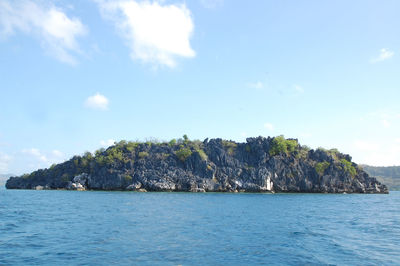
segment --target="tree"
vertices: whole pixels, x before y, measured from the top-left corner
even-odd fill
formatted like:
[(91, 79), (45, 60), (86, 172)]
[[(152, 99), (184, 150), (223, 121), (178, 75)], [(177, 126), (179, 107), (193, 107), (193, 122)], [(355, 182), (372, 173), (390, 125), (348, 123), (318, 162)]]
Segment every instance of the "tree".
[(188, 136), (185, 134), (183, 135), (184, 143), (184, 144), (188, 144), (189, 140)]
[(177, 142), (176, 139), (173, 139), (169, 141), (169, 146), (171, 146), (171, 147), (176, 145)]
[(269, 151), (270, 155), (273, 156), (279, 154), (289, 154), (293, 152), (298, 148), (298, 144), (297, 140), (293, 139), (285, 139), (283, 135), (281, 135), (276, 137), (272, 140), (272, 144)]
[(180, 160), (183, 162), (189, 157), (191, 156), (192, 152), (189, 148), (182, 148), (180, 149), (175, 153), (179, 159)]

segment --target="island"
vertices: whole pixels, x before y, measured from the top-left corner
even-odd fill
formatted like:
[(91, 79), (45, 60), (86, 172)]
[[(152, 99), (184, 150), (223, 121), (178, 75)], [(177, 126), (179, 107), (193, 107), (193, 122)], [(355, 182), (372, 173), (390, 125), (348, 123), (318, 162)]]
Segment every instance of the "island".
[(334, 193), (388, 193), (387, 187), (369, 175), (358, 165), (354, 163), (349, 155), (340, 153), (337, 149), (312, 149), (299, 143), (297, 139), (287, 139), (283, 136), (247, 138), (244, 143), (220, 139), (190, 140), (185, 134), (182, 138), (164, 142), (153, 141), (143, 142), (121, 141), (105, 149), (99, 149), (93, 154), (88, 152), (59, 164), (55, 164), (46, 169), (40, 169), (29, 174), (9, 178), (6, 183), (6, 189), (38, 189), (100, 190), (137, 191), (141, 192), (152, 191), (213, 192), (269, 192)]
[(379, 182), (383, 183), (387, 186), (390, 191), (400, 191), (400, 166), (379, 166), (361, 165), (362, 168), (370, 175), (375, 177)]

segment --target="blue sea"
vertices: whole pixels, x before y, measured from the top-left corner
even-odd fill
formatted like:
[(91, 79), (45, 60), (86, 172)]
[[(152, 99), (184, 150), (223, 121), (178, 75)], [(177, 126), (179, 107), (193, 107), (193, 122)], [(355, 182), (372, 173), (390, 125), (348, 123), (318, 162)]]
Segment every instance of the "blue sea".
[(156, 193), (69, 191), (37, 191), (0, 189), (0, 265), (133, 265), (254, 265), (258, 264), (279, 265), (400, 265), (400, 192), (392, 192), (388, 195), (376, 195), (288, 194), (240, 194), (218, 193)]

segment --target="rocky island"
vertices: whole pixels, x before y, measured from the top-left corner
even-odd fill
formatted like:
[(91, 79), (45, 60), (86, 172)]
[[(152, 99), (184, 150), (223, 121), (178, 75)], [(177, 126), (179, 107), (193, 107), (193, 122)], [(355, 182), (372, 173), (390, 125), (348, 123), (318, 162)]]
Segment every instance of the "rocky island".
[(8, 179), (6, 189), (52, 189), (97, 190), (152, 191), (222, 192), (293, 192), (316, 193), (388, 193), (387, 187), (368, 175), (361, 167), (351, 161), (351, 157), (334, 149), (328, 150), (321, 148), (314, 150), (299, 144), (297, 139), (286, 139), (282, 136), (249, 138), (243, 143), (218, 139), (207, 139), (203, 141), (191, 141), (185, 134), (182, 139), (165, 142), (133, 142), (121, 141), (106, 149), (97, 150), (94, 154), (87, 152), (81, 156), (74, 156), (69, 160), (46, 169), (41, 169), (28, 174)]

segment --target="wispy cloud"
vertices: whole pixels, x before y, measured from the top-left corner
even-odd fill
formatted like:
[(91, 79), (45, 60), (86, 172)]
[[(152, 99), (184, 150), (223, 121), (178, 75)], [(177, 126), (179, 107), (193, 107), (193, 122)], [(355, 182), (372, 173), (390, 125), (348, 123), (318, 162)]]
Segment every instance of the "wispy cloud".
[(387, 119), (382, 119), (381, 122), (384, 128), (389, 128), (391, 124), (390, 123)]
[(294, 83), (293, 87), (295, 91), (295, 92), (300, 93), (304, 93), (304, 88), (302, 86), (295, 84)]
[(399, 122), (400, 116), (396, 111), (388, 109), (381, 109), (383, 110), (379, 110), (367, 113), (367, 114), (360, 118), (361, 120), (362, 121), (372, 125), (374, 125), (374, 127), (379, 126), (385, 128), (396, 128), (399, 126)]
[(247, 83), (247, 87), (249, 88), (256, 89), (263, 89), (264, 87), (264, 86), (263, 82), (259, 81), (255, 82), (253, 82)]
[(264, 123), (264, 128), (265, 128), (270, 131), (272, 131), (276, 128), (272, 125), (274, 124), (268, 123)]
[(35, 148), (32, 148), (28, 149), (24, 149), (23, 148), (22, 153), (30, 155), (34, 157), (38, 160), (42, 162), (48, 162), (48, 160), (46, 156), (40, 152), (40, 150)]
[(190, 39), (193, 33), (194, 25), (191, 13), (185, 4), (179, 4), (163, 5), (157, 2), (150, 2), (148, 1), (138, 2), (130, 0), (120, 1), (103, 1), (99, 0), (98, 3), (103, 17), (113, 22), (122, 35), (131, 51), (131, 58), (135, 60), (138, 59), (146, 63), (151, 63), (157, 66), (162, 65), (170, 67), (176, 66), (176, 57), (182, 57), (191, 58), (195, 56), (195, 51), (191, 48)]
[(103, 95), (99, 93), (96, 93), (96, 94), (87, 98), (85, 102), (85, 106), (88, 108), (99, 110), (108, 110), (109, 100)]
[(386, 48), (382, 48), (380, 51), (380, 52), (379, 56), (376, 57), (371, 59), (370, 61), (371, 63), (375, 63), (379, 62), (392, 58), (394, 56), (394, 52)]
[(50, 54), (60, 61), (69, 64), (76, 64), (77, 62), (75, 55), (81, 53), (79, 46), (77, 42), (77, 37), (85, 35), (88, 31), (78, 18), (69, 18), (62, 10), (51, 4), (47, 5), (42, 2), (37, 3), (29, 0), (13, 1), (4, 0), (0, 2), (0, 35), (5, 36), (9, 36), (19, 31), (38, 38), (45, 52)]
[(379, 166), (388, 166), (399, 165), (400, 161), (400, 143), (393, 142), (393, 140), (389, 143), (387, 143), (381, 146), (379, 146), (379, 149), (372, 149), (364, 151), (363, 152), (365, 155), (364, 161), (362, 162), (370, 165)]
[(110, 147), (108, 146), (114, 145), (115, 141), (114, 139), (110, 139), (106, 140), (101, 140), (100, 142), (101, 146), (106, 147)]
[(60, 163), (65, 160), (65, 156), (64, 153), (58, 150), (46, 151), (42, 151), (37, 148), (28, 148), (30, 149), (25, 149), (21, 150), (21, 154), (19, 154), (19, 160), (22, 160), (23, 163), (27, 165), (33, 170), (40, 168), (49, 167), (51, 164), (56, 163)]
[(223, 5), (224, 1), (225, 0), (200, 0), (200, 2), (202, 5), (204, 7), (208, 9), (214, 9)]
[(376, 143), (369, 141), (361, 140), (357, 140), (353, 142), (354, 147), (359, 150), (362, 151), (377, 151), (380, 147), (380, 145)]
[(12, 157), (4, 153), (0, 152), (0, 173), (4, 173), (8, 171), (8, 168), (10, 161), (11, 163)]
[(52, 153), (53, 156), (57, 158), (61, 158), (65, 156), (64, 155), (61, 151), (57, 150), (53, 150)]

